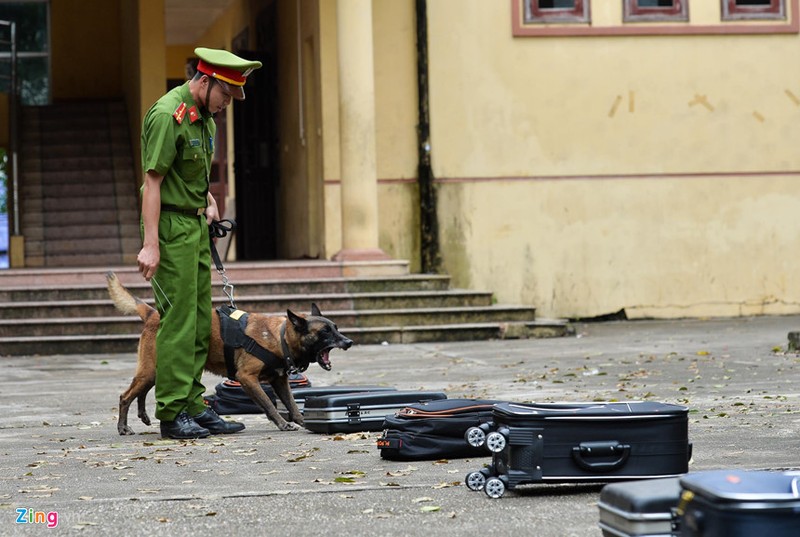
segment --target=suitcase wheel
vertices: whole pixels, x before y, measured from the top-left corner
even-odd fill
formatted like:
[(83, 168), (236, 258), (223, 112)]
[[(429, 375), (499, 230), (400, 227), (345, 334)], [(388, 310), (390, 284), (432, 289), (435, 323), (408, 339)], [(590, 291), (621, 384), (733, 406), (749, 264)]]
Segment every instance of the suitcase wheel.
[(478, 427), (470, 427), (465, 434), (465, 439), (469, 445), (473, 447), (478, 448), (483, 446), (486, 440), (486, 434), (483, 430)]
[(485, 484), (487, 480), (485, 475), (480, 471), (475, 471), (468, 473), (465, 479), (465, 482), (470, 491), (478, 491), (483, 489)]
[(498, 477), (490, 477), (486, 482), (484, 486), (484, 491), (489, 498), (496, 499), (502, 497), (506, 489), (504, 482)]
[(486, 445), (490, 452), (497, 453), (502, 452), (505, 448), (507, 443), (506, 438), (504, 435), (498, 432), (493, 432), (486, 436)]

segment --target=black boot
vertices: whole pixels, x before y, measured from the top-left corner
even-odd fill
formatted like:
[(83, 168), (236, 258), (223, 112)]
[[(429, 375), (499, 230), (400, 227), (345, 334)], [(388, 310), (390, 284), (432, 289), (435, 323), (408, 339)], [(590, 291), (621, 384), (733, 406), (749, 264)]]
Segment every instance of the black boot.
[(193, 418), (196, 423), (205, 428), (212, 434), (229, 434), (239, 432), (245, 429), (245, 425), (238, 422), (230, 422), (223, 420), (212, 408), (206, 408), (206, 410)]
[(180, 439), (186, 439), (205, 438), (211, 434), (208, 429), (201, 426), (183, 410), (173, 421), (160, 421), (161, 436), (165, 438)]

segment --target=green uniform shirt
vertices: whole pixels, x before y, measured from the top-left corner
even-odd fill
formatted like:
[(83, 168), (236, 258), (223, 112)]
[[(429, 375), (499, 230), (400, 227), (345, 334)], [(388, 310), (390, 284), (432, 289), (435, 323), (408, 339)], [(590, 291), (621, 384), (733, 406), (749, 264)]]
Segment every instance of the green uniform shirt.
[(190, 94), (188, 82), (164, 94), (148, 111), (143, 121), (141, 142), (142, 168), (145, 173), (152, 170), (164, 177), (161, 187), (161, 203), (188, 209), (203, 208), (207, 207), (208, 181), (213, 154), (216, 125), (211, 114), (202, 112)]

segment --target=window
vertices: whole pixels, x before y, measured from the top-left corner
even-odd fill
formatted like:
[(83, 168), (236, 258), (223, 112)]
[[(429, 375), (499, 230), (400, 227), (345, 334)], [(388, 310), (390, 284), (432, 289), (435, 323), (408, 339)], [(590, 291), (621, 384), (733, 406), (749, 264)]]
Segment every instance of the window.
[[(592, 0), (508, 0), (511, 5), (511, 20), (512, 32), (515, 37), (609, 36), (662, 35), (735, 35), (800, 34), (800, 0), (598, 0), (594, 5), (598, 8), (592, 12)], [(690, 2), (697, 6), (690, 14)]]
[(623, 2), (624, 8), (624, 22), (650, 21), (688, 21), (688, 10), (687, 8), (688, 0), (626, 0)]
[(589, 0), (525, 0), (525, 23), (584, 23), (589, 21), (588, 8)]
[(785, 0), (722, 0), (722, 20), (761, 19), (786, 19)]
[[(19, 80), (20, 100), (23, 105), (43, 105), (49, 103), (49, 75), (50, 65), (48, 28), (49, 6), (46, 0), (36, 0), (12, 2), (0, 0), (0, 20), (16, 22), (17, 54), (17, 75)], [(0, 73), (10, 73), (10, 48), (3, 45), (0, 49)], [(0, 91), (8, 91), (8, 78), (0, 75)]]

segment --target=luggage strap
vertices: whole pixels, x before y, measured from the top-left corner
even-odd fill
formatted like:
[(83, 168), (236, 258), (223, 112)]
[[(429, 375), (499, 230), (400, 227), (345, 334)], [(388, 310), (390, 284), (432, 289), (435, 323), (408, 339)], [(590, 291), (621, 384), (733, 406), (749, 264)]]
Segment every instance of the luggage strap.
[(216, 308), (220, 323), (221, 338), (223, 342), (223, 349), (228, 378), (235, 379), (237, 370), (234, 358), (236, 349), (240, 347), (263, 362), (265, 366), (273, 370), (285, 368), (288, 374), (292, 374), (298, 371), (288, 350), (288, 345), (285, 340), (285, 321), (281, 327), (280, 331), (282, 351), (284, 355), (283, 359), (261, 346), (252, 338), (244, 333), (249, 315), (241, 310), (235, 309), (230, 306), (224, 305)]
[(493, 409), (493, 405), (469, 405), (471, 406), (458, 407), (441, 411), (428, 411), (411, 407), (406, 407), (397, 412), (397, 415), (408, 418), (445, 418), (457, 416), (469, 412), (490, 411)]

